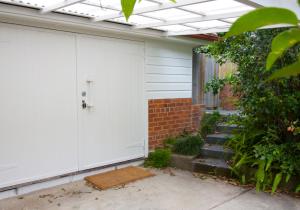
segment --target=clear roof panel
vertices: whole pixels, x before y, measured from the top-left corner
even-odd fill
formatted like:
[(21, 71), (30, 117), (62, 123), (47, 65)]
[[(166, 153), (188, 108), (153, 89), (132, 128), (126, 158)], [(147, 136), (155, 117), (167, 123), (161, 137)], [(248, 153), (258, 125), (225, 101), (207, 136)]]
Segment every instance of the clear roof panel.
[[(120, 0), (83, 0), (74, 3), (74, 0), (0, 0), (1, 2), (35, 8), (39, 9), (43, 9), (50, 12), (56, 12), (86, 17), (91, 19), (91, 21), (107, 21), (121, 23), (128, 25), (136, 26), (136, 30), (143, 28), (149, 28), (159, 30), (166, 32), (180, 32), (181, 34), (184, 32), (196, 32), (202, 29), (226, 27), (229, 27), (231, 23), (235, 21), (237, 17), (224, 18), (219, 20), (215, 19), (208, 21), (202, 21), (201, 19), (204, 15), (208, 17), (211, 15), (220, 14), (225, 14), (236, 12), (246, 11), (254, 9), (254, 8), (235, 0), (194, 0), (177, 0), (176, 3), (171, 3), (170, 0), (147, 0), (137, 1), (135, 8), (137, 14), (131, 16), (128, 23), (122, 15)], [(192, 19), (192, 21), (186, 21), (186, 19)]]
[(155, 29), (166, 31), (176, 31), (176, 32), (180, 31), (193, 30), (193, 28), (188, 27), (181, 25), (173, 25), (169, 26), (165, 26), (157, 27)]
[[(120, 0), (87, 0), (84, 2), (96, 5), (102, 7), (111, 7), (115, 8), (119, 10), (121, 10), (121, 7)], [(158, 4), (148, 1), (143, 1), (139, 2), (139, 0), (135, 6), (135, 9), (139, 9), (151, 6), (154, 6)]]
[(229, 18), (225, 19), (222, 20), (224, 20), (231, 23), (235, 22), (238, 18)]
[(199, 17), (196, 14), (184, 11), (174, 8), (170, 9), (169, 9), (158, 11), (146, 13), (143, 13), (148, 16), (157, 18), (161, 18), (165, 20), (172, 20), (180, 18), (186, 18)]
[(186, 24), (186, 25), (196, 27), (200, 29), (201, 28), (211, 28), (223, 26), (230, 26), (230, 24), (228, 23), (217, 20), (210, 20), (212, 21), (208, 21), (198, 22)]
[(47, 0), (1, 0), (1, 2), (11, 3), (14, 4), (27, 6), (31, 7), (30, 6), (38, 8), (41, 8), (53, 5), (54, 4), (60, 3), (63, 0), (49, 0), (51, 1)]
[(218, 14), (234, 12), (241, 11), (250, 10), (254, 8), (245, 5), (236, 1), (232, 0), (213, 0), (215, 1), (210, 1), (203, 3), (196, 4), (185, 6), (182, 8), (197, 12), (199, 12), (203, 13), (207, 15)]
[(147, 17), (146, 17), (139, 15), (132, 15), (129, 20), (128, 23), (124, 17), (112, 19), (110, 20), (113, 21), (122, 23), (133, 24), (131, 25), (144, 24), (155, 23), (159, 21), (159, 20)]
[(89, 17), (98, 17), (102, 15), (107, 15), (115, 12), (115, 10), (112, 10), (95, 6), (93, 6), (86, 4), (76, 3), (78, 4), (76, 4), (62, 8), (57, 10), (59, 12), (67, 13), (75, 15), (81, 15)]

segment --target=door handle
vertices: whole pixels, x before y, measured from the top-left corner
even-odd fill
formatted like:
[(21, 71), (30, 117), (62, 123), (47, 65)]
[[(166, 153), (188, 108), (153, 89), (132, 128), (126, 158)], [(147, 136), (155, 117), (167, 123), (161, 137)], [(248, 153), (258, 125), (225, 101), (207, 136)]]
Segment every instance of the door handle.
[(82, 109), (91, 108), (93, 108), (93, 105), (92, 104), (88, 104), (85, 100), (82, 100)]

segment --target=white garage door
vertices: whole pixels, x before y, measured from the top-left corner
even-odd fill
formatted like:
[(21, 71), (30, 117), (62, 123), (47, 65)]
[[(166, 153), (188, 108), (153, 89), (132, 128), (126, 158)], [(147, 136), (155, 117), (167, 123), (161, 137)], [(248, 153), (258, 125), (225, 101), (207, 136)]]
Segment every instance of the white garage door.
[[(45, 178), (125, 160), (144, 156), (144, 137), (143, 90), (143, 44), (135, 42), (112, 39), (89, 37), (68, 33), (2, 24), (0, 24), (0, 99), (0, 188)], [(88, 104), (87, 108), (82, 108), (82, 100)]]

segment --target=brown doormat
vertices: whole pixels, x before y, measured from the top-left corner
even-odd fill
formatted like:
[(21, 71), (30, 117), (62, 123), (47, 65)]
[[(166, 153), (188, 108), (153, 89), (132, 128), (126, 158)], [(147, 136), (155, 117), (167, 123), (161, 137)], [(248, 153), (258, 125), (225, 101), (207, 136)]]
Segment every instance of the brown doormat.
[(93, 185), (93, 187), (97, 188), (102, 190), (126, 184), (138, 180), (149, 177), (154, 176), (154, 174), (141, 168), (137, 167), (130, 166), (125, 168), (119, 169), (112, 171), (102, 173), (91, 176), (85, 177), (86, 181)]

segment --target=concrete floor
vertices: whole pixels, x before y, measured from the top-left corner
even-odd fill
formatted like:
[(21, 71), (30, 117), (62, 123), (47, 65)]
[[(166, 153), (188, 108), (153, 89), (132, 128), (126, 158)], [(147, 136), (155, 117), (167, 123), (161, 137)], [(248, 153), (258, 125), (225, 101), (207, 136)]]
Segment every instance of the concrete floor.
[(191, 173), (172, 169), (173, 172), (153, 170), (156, 176), (132, 183), (125, 186), (104, 191), (99, 191), (85, 185), (84, 181), (76, 182), (29, 194), (16, 198), (12, 198), (0, 201), (0, 210), (300, 210), (300, 199), (278, 194), (274, 196), (264, 193), (257, 193), (253, 190), (246, 189), (228, 184), (220, 180), (216, 180), (209, 178), (201, 178), (194, 177)]

